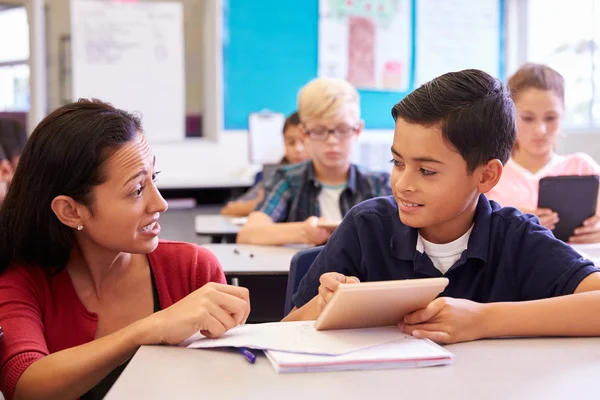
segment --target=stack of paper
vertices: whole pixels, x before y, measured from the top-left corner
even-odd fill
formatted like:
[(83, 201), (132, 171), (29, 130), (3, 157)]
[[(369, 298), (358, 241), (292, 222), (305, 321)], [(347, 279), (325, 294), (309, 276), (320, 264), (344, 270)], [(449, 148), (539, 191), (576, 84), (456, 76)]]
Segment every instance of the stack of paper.
[(320, 331), (314, 330), (314, 321), (303, 321), (249, 325), (240, 326), (229, 331), (222, 338), (214, 339), (206, 338), (199, 334), (193, 336), (181, 344), (189, 348), (240, 347), (264, 350), (275, 371), (280, 373), (360, 369), (381, 369), (432, 366), (449, 364), (453, 361), (454, 355), (432, 342), (414, 338), (403, 333), (396, 327)]
[(265, 353), (276, 372), (281, 373), (314, 372), (344, 370), (387, 369), (423, 367), (444, 365), (452, 363), (454, 355), (431, 341), (419, 339), (410, 336), (406, 336), (400, 340), (340, 355), (330, 356), (326, 355), (304, 354), (266, 350)]

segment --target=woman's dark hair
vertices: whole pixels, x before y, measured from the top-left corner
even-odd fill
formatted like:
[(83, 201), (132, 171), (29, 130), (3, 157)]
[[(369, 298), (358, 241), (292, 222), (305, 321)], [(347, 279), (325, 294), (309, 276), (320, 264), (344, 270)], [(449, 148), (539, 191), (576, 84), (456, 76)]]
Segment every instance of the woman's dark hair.
[(516, 138), (516, 125), (514, 104), (508, 91), (499, 80), (480, 70), (472, 69), (447, 73), (426, 83), (411, 93), (391, 109), (394, 120), (400, 118), (409, 123), (427, 126), (439, 125), (443, 136), (461, 155), (466, 162), (469, 175), (473, 173), (475, 169), (493, 159), (499, 159), (504, 165), (509, 158)]
[(9, 119), (2, 119), (0, 122), (0, 143), (8, 160), (13, 163), (15, 157), (20, 156), (27, 140), (27, 135), (25, 129), (18, 121)]
[(12, 263), (16, 262), (46, 269), (55, 274), (66, 266), (74, 243), (73, 229), (62, 224), (51, 209), (51, 203), (56, 196), (65, 195), (90, 208), (93, 202), (92, 189), (107, 180), (103, 164), (119, 148), (136, 137), (142, 130), (140, 119), (129, 113), (97, 100), (82, 100), (59, 108), (46, 117), (35, 129), (26, 144), (5, 200), (0, 210), (0, 274)]

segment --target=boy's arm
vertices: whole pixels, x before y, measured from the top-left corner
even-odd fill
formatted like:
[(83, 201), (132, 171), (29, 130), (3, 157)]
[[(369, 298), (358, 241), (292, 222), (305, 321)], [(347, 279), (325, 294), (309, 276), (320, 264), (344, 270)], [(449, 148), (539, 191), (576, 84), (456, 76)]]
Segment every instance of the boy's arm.
[(493, 303), (485, 305), (483, 337), (514, 336), (600, 336), (600, 271), (589, 275), (578, 285), (575, 294), (536, 301), (504, 303)]
[(316, 217), (309, 217), (306, 221), (300, 222), (288, 222), (276, 223), (266, 214), (260, 211), (256, 211), (250, 214), (247, 222), (237, 235), (237, 242), (241, 244), (277, 245), (294, 244), (305, 244), (320, 245), (324, 243), (329, 239), (331, 232), (325, 228), (317, 226), (319, 219)]
[(249, 215), (247, 223), (243, 226), (237, 236), (237, 243), (244, 244), (279, 245), (294, 243), (304, 243), (305, 239), (303, 233), (303, 222), (279, 223), (274, 223), (270, 216), (260, 211), (254, 211)]
[(482, 304), (468, 300), (452, 298), (439, 298), (433, 301), (425, 308), (408, 315), (400, 324), (403, 331), (420, 338), (426, 338), (442, 343), (453, 343), (492, 337), (513, 336), (600, 336), (600, 272), (590, 261), (585, 259), (569, 246), (555, 238), (531, 216), (507, 232), (503, 251), (513, 255), (514, 268), (511, 272), (519, 295), (511, 297), (512, 302), (503, 302)]
[(317, 257), (300, 283), (297, 291), (293, 297), (294, 308), (282, 321), (316, 320), (322, 311), (323, 304), (319, 304), (318, 297), (322, 274), (336, 272), (345, 276), (356, 277), (359, 281), (364, 280), (365, 274), (361, 269), (361, 263), (362, 255), (360, 242), (358, 236), (358, 228), (355, 219), (355, 210), (351, 209), (334, 232), (328, 242)]
[(254, 210), (256, 206), (260, 199), (255, 199), (253, 200), (239, 200), (228, 202), (221, 210), (221, 214), (226, 216), (243, 217), (247, 216)]
[(316, 320), (320, 314), (321, 310), (318, 303), (318, 295), (313, 298), (301, 308), (294, 307), (290, 313), (282, 320), (282, 322), (297, 321), (309, 321)]

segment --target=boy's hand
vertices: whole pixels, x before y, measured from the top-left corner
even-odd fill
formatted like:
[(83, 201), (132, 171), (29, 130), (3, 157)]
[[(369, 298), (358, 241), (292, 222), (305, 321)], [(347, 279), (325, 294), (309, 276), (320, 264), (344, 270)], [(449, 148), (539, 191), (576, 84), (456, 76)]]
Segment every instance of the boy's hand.
[(405, 333), (418, 338), (426, 338), (438, 343), (447, 344), (475, 340), (485, 337), (483, 330), (484, 324), (483, 318), (485, 305), (468, 300), (443, 297), (434, 300), (430, 303), (424, 309), (418, 310), (406, 316), (403, 321), (398, 324), (399, 328)]
[(569, 243), (577, 244), (592, 243), (596, 243), (600, 242), (600, 216), (593, 216), (584, 221), (583, 226), (582, 226), (574, 230), (574, 235), (569, 238)]
[(554, 230), (555, 226), (559, 222), (559, 218), (558, 214), (550, 209), (544, 208), (533, 209), (521, 208), (521, 212), (536, 215), (539, 220), (541, 225), (551, 230)]
[(329, 301), (333, 295), (339, 284), (344, 283), (360, 283), (360, 280), (358, 278), (350, 276), (351, 277), (335, 272), (324, 273), (320, 278), (320, 282), (318, 298), (318, 304), (319, 312), (322, 311), (325, 306)]
[(312, 216), (305, 220), (302, 227), (303, 242), (307, 244), (317, 245), (321, 245), (327, 242), (332, 232), (324, 228), (318, 226), (319, 218)]

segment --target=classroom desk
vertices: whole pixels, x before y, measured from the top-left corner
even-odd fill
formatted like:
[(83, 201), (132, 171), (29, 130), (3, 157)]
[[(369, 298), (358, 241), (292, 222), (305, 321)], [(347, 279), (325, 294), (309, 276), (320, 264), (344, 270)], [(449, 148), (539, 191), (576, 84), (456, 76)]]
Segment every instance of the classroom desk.
[(241, 228), (241, 226), (233, 223), (233, 218), (220, 215), (196, 215), (195, 220), (195, 231), (197, 236), (206, 236), (210, 237), (212, 243), (220, 243), (224, 241), (228, 243), (234, 243), (238, 232)]
[(571, 245), (575, 250), (593, 259), (593, 261), (598, 262), (598, 259), (600, 259), (600, 243), (596, 243), (592, 244), (575, 244)]
[(225, 273), (229, 275), (288, 275), (291, 260), (295, 253), (304, 247), (298, 246), (271, 246), (228, 244), (207, 244), (203, 246), (212, 252), (220, 262)]
[(291, 259), (295, 253), (306, 246), (270, 246), (223, 244), (207, 244), (203, 246), (212, 252), (218, 259), (225, 273), (228, 283), (248, 288), (250, 292), (252, 309), (248, 321), (252, 323), (271, 322), (280, 321), (283, 317), (288, 275)]
[(183, 399), (218, 398), (287, 399), (285, 400), (395, 398), (429, 400), (454, 400), (477, 399), (496, 400), (597, 399), (599, 390), (598, 379), (600, 375), (600, 338), (544, 338), (540, 339), (504, 339), (479, 341), (447, 346), (456, 356), (454, 364), (449, 366), (414, 369), (276, 374), (265, 357), (260, 354), (255, 365), (250, 365), (238, 352), (227, 350), (190, 350), (176, 347), (156, 346), (142, 346), (106, 397), (110, 400), (141, 398), (148, 400), (172, 398)]

